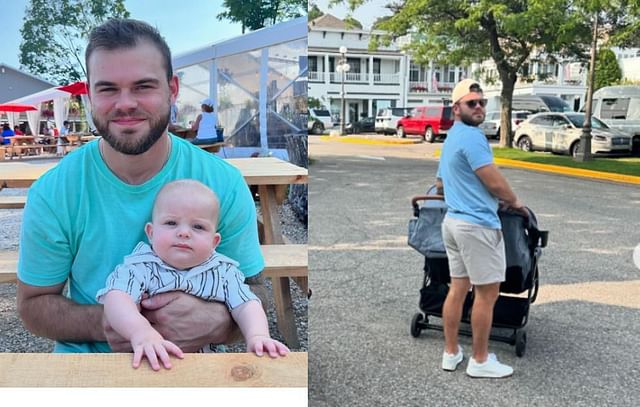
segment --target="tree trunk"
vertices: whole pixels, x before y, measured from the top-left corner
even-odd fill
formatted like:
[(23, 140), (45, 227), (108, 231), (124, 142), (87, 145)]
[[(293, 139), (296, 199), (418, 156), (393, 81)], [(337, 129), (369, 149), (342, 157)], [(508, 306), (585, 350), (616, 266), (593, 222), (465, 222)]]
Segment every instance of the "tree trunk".
[[(299, 134), (287, 134), (284, 136), (287, 144), (287, 149), (290, 162), (301, 167), (308, 168), (308, 141), (306, 132)], [(290, 186), (288, 199), (299, 220), (305, 224), (308, 222), (308, 203), (307, 199), (308, 191), (308, 184), (294, 184)]]
[(500, 147), (513, 148), (512, 125), (511, 117), (513, 95), (516, 79), (517, 77), (515, 73), (499, 73), (502, 81), (501, 100), (501, 112), (500, 137)]

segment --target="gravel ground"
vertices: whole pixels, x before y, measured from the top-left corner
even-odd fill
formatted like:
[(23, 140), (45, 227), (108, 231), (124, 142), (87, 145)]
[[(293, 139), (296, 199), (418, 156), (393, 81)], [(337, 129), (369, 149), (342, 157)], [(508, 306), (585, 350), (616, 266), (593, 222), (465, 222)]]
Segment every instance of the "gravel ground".
[[(50, 352), (53, 348), (53, 341), (48, 339), (35, 336), (26, 331), (17, 315), (15, 302), (16, 284), (0, 284), (0, 352)], [(0, 257), (9, 252), (14, 252), (18, 250), (19, 237), (23, 209), (14, 209), (12, 210), (0, 210)], [(307, 300), (292, 280), (292, 297), (300, 347), (291, 350), (296, 351), (308, 351), (308, 332)], [(307, 244), (307, 230), (305, 225), (298, 221), (289, 204), (287, 200), (279, 209), (282, 229), (285, 236), (292, 243)], [(282, 341), (275, 324), (276, 316), (272, 300), (270, 300), (267, 314), (272, 337)], [(28, 189), (5, 189), (0, 191), (0, 195), (26, 195)], [(229, 347), (229, 351), (244, 352), (244, 344), (238, 344)], [(266, 281), (267, 288), (271, 290), (270, 280)]]

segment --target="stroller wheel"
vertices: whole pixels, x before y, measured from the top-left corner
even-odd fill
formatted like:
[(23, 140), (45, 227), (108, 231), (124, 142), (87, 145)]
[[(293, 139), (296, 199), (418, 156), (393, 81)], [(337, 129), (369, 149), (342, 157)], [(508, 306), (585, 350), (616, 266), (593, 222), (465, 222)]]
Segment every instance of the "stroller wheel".
[(524, 354), (526, 349), (527, 338), (526, 331), (522, 330), (518, 330), (515, 335), (515, 347), (516, 355), (521, 358)]
[(423, 313), (416, 313), (413, 317), (411, 323), (411, 335), (416, 338), (420, 336), (422, 328), (421, 325), (423, 320), (427, 321), (425, 316), (424, 318)]

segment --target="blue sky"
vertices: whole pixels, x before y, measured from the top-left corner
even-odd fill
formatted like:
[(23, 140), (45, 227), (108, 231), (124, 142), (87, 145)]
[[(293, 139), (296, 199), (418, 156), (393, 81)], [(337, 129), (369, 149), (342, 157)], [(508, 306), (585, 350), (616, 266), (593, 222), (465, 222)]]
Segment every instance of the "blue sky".
[[(218, 21), (215, 16), (222, 11), (222, 0), (125, 0), (125, 5), (132, 18), (143, 20), (157, 27), (168, 43), (174, 55), (198, 48), (208, 44), (241, 35), (241, 26), (224, 21)], [(27, 0), (0, 0), (0, 16), (2, 16), (2, 41), (0, 45), (0, 63), (5, 63), (19, 69), (19, 46), (21, 41), (20, 30), (22, 26), (26, 7), (31, 2)]]

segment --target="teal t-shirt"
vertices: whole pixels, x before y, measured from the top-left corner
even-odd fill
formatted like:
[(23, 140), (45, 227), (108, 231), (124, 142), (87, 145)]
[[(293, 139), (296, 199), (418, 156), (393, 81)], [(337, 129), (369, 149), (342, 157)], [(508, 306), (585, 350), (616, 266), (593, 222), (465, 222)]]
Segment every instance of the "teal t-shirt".
[[(223, 238), (216, 251), (239, 262), (241, 270), (246, 277), (256, 275), (265, 267), (258, 240), (255, 203), (240, 171), (220, 158), (203, 150), (180, 138), (173, 136), (170, 158), (159, 173), (141, 185), (128, 185), (114, 175), (101, 158), (97, 140), (71, 153), (35, 182), (30, 189), (24, 212), (19, 251), (18, 279), (27, 284), (37, 286), (50, 286), (69, 281), (69, 297), (79, 304), (96, 304), (95, 298), (97, 291), (104, 287), (107, 276), (135, 247), (139, 241), (147, 241), (143, 226), (150, 220), (153, 202), (158, 191), (166, 183), (174, 180), (188, 178), (199, 180), (214, 190), (220, 200), (220, 211), (218, 231)], [(111, 352), (107, 342), (83, 343), (57, 343), (53, 352)]]
[(448, 209), (447, 216), (494, 229), (501, 229), (501, 224), (497, 214), (498, 204), (498, 199), (489, 192), (475, 172), (480, 168), (493, 163), (493, 155), (486, 137), (479, 128), (467, 125), (460, 121), (456, 121), (453, 127), (449, 130), (442, 149), (438, 171), (438, 178), (442, 178), (445, 194), (445, 199)]

